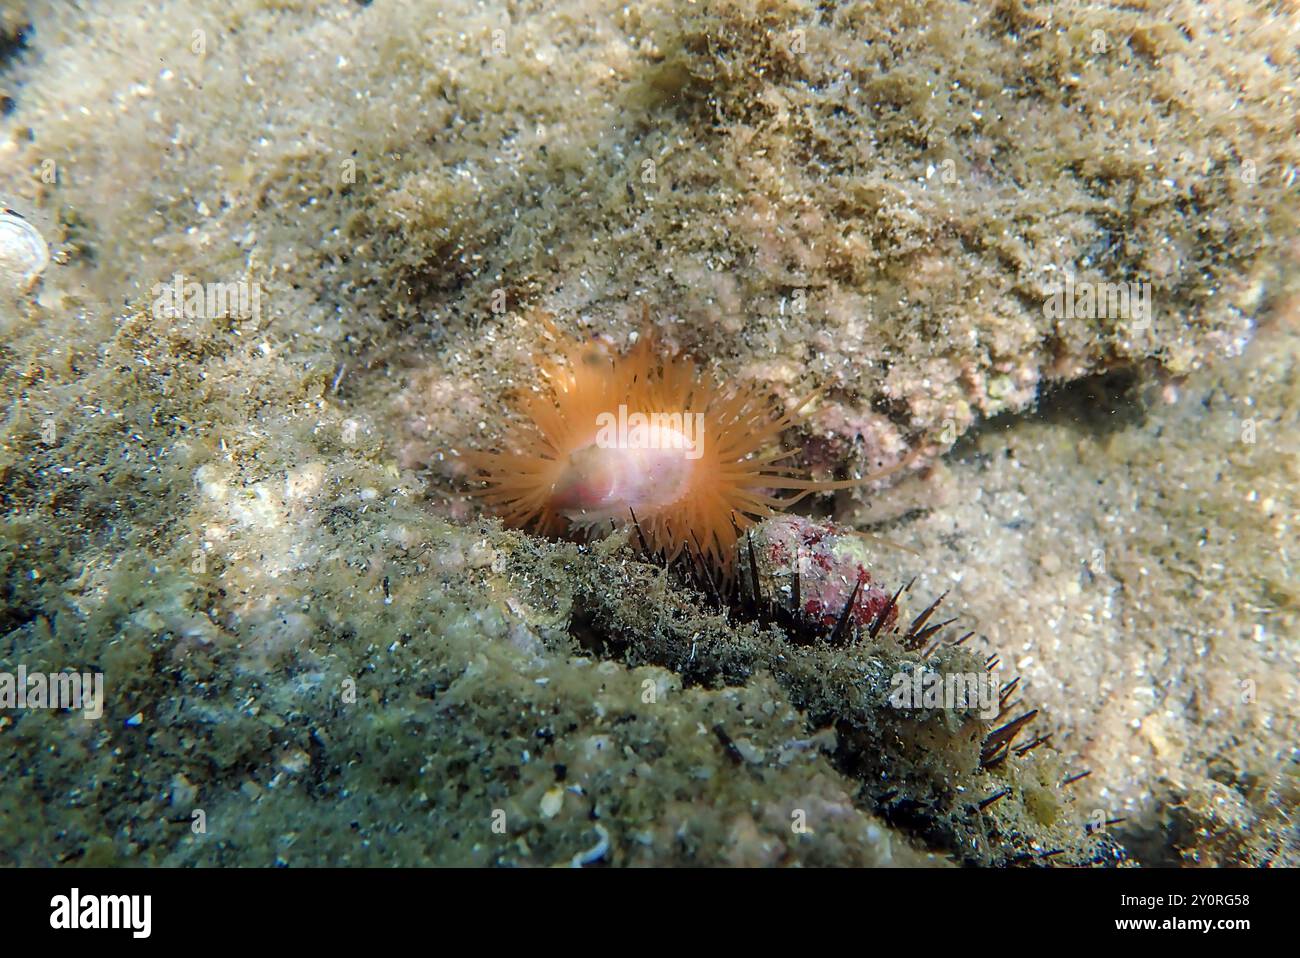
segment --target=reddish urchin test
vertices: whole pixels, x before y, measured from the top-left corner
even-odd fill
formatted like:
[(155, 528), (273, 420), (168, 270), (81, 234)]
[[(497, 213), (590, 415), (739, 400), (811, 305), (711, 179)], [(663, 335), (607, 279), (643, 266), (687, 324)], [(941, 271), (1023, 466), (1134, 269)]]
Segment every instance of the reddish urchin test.
[[(772, 398), (751, 383), (724, 388), (679, 353), (661, 350), (648, 325), (631, 351), (619, 356), (598, 343), (578, 343), (546, 324), (556, 343), (556, 356), (540, 363), (541, 385), (516, 404), (521, 426), (509, 439), (513, 452), (470, 452), (463, 455), (485, 486), (476, 493), (510, 524), (548, 535), (602, 533), (635, 520), (650, 549), (672, 559), (689, 547), (725, 572), (730, 572), (736, 538), (758, 520), (773, 515), (813, 492), (852, 488), (905, 468), (916, 455), (916, 450), (896, 466), (860, 479), (815, 482), (777, 464), (795, 453), (779, 447), (779, 434), (797, 422), (808, 399), (784, 413), (774, 409)], [(785, 499), (773, 493), (782, 490), (794, 491)]]
[[(847, 610), (848, 624), (855, 631), (873, 628), (888, 632), (897, 624), (899, 610), (895, 600), (875, 579), (871, 570), (871, 552), (862, 533), (827, 522), (818, 522), (799, 516), (778, 516), (759, 524), (752, 532), (750, 541), (739, 544), (740, 573), (751, 595), (769, 597), (788, 612), (824, 629), (834, 628)], [(754, 563), (748, 568), (745, 559), (752, 549)]]

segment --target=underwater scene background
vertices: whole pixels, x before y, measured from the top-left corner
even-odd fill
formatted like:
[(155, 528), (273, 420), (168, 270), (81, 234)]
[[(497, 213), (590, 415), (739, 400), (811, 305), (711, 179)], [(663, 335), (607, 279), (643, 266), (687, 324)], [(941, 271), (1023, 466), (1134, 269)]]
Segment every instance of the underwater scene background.
[[(1297, 9), (1294, 3), (686, 0), (513, 2), (300, 0), (0, 1), (0, 500), (0, 862), (22, 865), (1300, 865), (1297, 752), (1300, 277)], [(885, 479), (811, 495), (741, 536), (727, 571), (687, 548), (670, 562), (625, 521), (595, 530), (510, 528), (490, 508), (463, 453), (509, 448), (529, 426), (519, 397), (545, 397), (558, 332), (612, 362), (652, 331), (665, 356), (682, 355), (722, 387), (759, 389), (775, 415), (800, 412), (779, 439), (793, 474), (839, 484), (902, 464)]]

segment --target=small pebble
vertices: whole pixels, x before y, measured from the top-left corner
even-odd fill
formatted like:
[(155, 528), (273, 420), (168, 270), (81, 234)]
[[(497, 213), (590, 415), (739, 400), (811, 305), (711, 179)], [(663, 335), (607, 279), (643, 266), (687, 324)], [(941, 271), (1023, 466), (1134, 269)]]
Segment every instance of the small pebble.
[(553, 818), (560, 812), (563, 802), (564, 792), (563, 788), (557, 785), (548, 790), (543, 796), (540, 805), (540, 810), (543, 817), (547, 819)]

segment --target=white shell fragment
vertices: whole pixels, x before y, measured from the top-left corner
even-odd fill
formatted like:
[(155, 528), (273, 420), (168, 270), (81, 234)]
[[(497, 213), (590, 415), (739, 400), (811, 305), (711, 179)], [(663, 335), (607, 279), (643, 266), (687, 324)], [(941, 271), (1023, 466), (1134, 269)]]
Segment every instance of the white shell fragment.
[(0, 283), (15, 291), (24, 291), (30, 288), (37, 278), (49, 264), (50, 255), (48, 246), (38, 230), (13, 210), (5, 208), (0, 211)]

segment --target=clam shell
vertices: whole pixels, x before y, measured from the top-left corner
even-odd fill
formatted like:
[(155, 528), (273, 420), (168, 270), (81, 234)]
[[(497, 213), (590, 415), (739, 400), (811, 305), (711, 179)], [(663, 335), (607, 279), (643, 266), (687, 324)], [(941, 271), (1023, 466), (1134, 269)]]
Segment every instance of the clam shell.
[(6, 284), (21, 288), (29, 286), (49, 264), (50, 255), (48, 246), (38, 230), (14, 211), (6, 209), (0, 212), (0, 277)]

